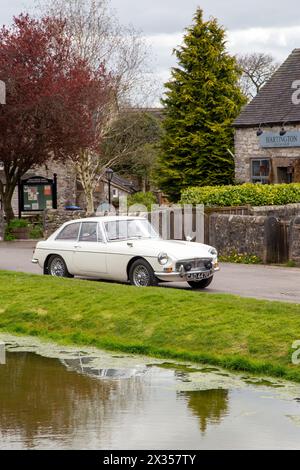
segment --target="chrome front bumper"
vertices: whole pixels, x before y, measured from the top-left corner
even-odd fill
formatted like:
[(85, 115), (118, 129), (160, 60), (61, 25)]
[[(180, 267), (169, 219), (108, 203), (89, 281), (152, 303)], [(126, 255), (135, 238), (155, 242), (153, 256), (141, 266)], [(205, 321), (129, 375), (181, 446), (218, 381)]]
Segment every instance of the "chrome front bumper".
[[(159, 280), (171, 282), (186, 282), (188, 279), (188, 275), (191, 274), (203, 273), (205, 271), (198, 270), (196, 271), (192, 271), (188, 272), (184, 271), (161, 272), (156, 272), (154, 273), (155, 275)], [(217, 272), (221, 270), (220, 269), (219, 263), (216, 263), (213, 267), (211, 277)]]

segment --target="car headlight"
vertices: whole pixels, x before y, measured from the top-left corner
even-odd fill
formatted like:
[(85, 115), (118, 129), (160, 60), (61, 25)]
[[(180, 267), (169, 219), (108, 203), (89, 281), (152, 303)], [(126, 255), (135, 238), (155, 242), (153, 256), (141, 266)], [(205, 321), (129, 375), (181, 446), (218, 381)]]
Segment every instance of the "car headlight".
[(168, 255), (165, 253), (160, 253), (158, 256), (158, 262), (162, 265), (166, 265), (168, 263), (169, 259)]
[(218, 255), (218, 253), (216, 249), (215, 248), (211, 248), (210, 247), (209, 252), (212, 256), (217, 257)]

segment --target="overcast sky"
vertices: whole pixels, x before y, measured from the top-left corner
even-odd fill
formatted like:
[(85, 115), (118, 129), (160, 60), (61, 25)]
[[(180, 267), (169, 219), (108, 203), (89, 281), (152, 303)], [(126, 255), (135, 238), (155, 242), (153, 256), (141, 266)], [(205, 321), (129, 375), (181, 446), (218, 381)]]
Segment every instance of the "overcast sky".
[[(253, 0), (248, 3), (238, 0), (111, 0), (111, 4), (116, 11), (122, 23), (130, 23), (138, 29), (142, 31), (152, 48), (154, 68), (157, 75), (162, 82), (168, 79), (170, 68), (175, 62), (172, 51), (181, 41), (184, 28), (191, 24), (196, 9), (199, 4), (204, 11), (206, 17), (215, 16), (226, 28), (228, 32), (228, 47), (231, 53), (260, 52), (267, 52), (273, 54), (278, 61), (282, 61), (295, 47), (300, 48), (300, 23), (299, 0)], [(7, 24), (11, 22), (12, 16), (33, 6), (35, 0), (0, 0), (0, 24)]]

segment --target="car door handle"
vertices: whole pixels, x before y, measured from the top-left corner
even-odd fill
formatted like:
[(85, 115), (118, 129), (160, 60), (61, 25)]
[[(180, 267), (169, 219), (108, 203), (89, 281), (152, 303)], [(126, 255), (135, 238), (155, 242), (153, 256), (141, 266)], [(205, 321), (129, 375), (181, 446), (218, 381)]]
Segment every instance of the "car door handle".
[(76, 248), (81, 248), (81, 246), (79, 245), (74, 245), (74, 248), (78, 249)]

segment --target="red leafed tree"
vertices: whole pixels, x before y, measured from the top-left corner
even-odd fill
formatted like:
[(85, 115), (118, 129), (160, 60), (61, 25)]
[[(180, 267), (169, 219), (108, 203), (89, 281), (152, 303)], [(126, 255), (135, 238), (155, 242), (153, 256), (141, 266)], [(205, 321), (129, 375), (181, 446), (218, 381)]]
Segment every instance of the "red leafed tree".
[(97, 71), (91, 69), (87, 63), (75, 55), (65, 31), (65, 25), (63, 21), (47, 17), (37, 20), (31, 18), (27, 15), (22, 15), (15, 19), (12, 28), (3, 27), (0, 31), (0, 79), (6, 83), (6, 105), (0, 106), (0, 160), (4, 167), (5, 180), (0, 181), (0, 194), (7, 220), (13, 218), (11, 199), (18, 181), (29, 169), (44, 162), (50, 158), (63, 161), (67, 159), (76, 159), (79, 153), (84, 150), (92, 152), (97, 151), (101, 144), (101, 137), (95, 124), (101, 122), (101, 114), (109, 102), (112, 91), (112, 81), (105, 71), (104, 66), (100, 66)]

